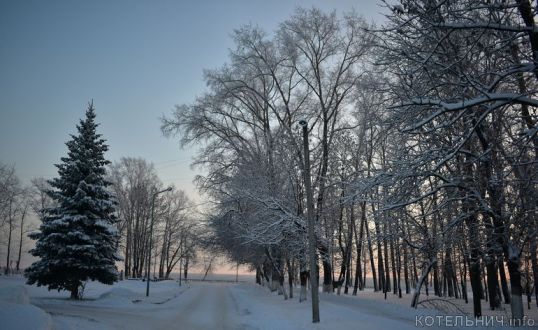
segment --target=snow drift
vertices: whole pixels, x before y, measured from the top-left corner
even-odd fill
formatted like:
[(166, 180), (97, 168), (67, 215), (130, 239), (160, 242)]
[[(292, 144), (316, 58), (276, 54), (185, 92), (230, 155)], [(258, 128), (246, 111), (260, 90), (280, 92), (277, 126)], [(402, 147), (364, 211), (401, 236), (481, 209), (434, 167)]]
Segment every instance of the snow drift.
[(2, 329), (35, 330), (47, 330), (52, 328), (52, 320), (50, 315), (41, 309), (29, 304), (30, 301), (27, 289), (21, 285), (9, 286), (0, 288), (0, 317)]

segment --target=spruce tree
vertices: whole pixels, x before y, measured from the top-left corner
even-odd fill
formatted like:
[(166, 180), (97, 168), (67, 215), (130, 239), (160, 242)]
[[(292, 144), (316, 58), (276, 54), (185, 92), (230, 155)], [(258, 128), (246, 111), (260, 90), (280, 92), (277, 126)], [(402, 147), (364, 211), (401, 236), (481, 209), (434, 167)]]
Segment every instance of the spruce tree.
[(95, 280), (109, 285), (118, 280), (118, 272), (114, 262), (120, 259), (116, 252), (119, 235), (114, 214), (116, 203), (107, 187), (112, 184), (105, 179), (106, 171), (105, 166), (110, 162), (103, 157), (108, 148), (100, 134), (96, 133), (95, 113), (92, 101), (86, 112), (86, 118), (77, 125), (78, 135), (71, 135), (71, 140), (66, 143), (68, 150), (67, 157), (61, 158), (61, 163), (56, 165), (59, 176), (49, 181), (52, 189), (46, 193), (56, 202), (55, 206), (46, 210), (39, 232), (31, 233), (30, 237), (37, 240), (35, 248), (30, 251), (32, 255), (40, 258), (27, 269), (25, 273), (29, 284), (35, 283), (39, 286), (48, 286), (49, 290), (53, 289), (71, 291), (71, 299), (79, 299), (81, 295), (80, 288), (86, 280)]

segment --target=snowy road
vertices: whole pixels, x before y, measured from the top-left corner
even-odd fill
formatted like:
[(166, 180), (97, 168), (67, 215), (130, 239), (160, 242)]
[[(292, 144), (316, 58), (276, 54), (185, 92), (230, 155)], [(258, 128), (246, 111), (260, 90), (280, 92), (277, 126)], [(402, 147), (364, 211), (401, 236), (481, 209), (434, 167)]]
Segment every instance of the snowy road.
[(415, 314), (420, 311), (413, 310), (406, 306), (400, 306), (388, 303), (376, 303), (355, 297), (346, 297), (322, 294), (320, 298), (321, 324), (311, 324), (310, 302), (299, 303), (297, 298), (286, 300), (263, 287), (245, 283), (195, 283), (180, 288), (174, 281), (155, 283), (148, 300), (144, 294), (144, 283), (139, 281), (124, 281), (119, 283), (112, 289), (94, 285), (96, 289), (88, 294), (87, 300), (77, 302), (64, 298), (35, 293), (30, 302), (53, 316), (54, 328), (59, 330), (72, 329), (82, 330), (89, 329), (249, 329), (335, 329), (396, 329), (400, 330), (415, 329)]
[(155, 329), (172, 329), (176, 328), (189, 329), (237, 329), (241, 326), (233, 321), (237, 319), (238, 313), (237, 306), (233, 300), (228, 286), (224, 285), (205, 285), (201, 286), (196, 286), (187, 291), (182, 298), (181, 302), (178, 306), (177, 312), (172, 319), (153, 324)]
[(59, 320), (60, 325), (67, 319), (68, 323), (73, 323), (73, 317), (85, 320), (76, 327), (123, 329), (237, 329), (245, 328), (236, 322), (239, 312), (230, 292), (230, 285), (222, 284), (204, 284), (192, 286), (176, 297), (171, 299), (166, 299), (152, 303), (142, 303), (131, 306), (108, 306), (88, 305), (83, 303), (61, 304), (54, 300), (46, 299), (33, 302), (39, 307), (51, 314)]
[[(416, 330), (416, 317), (436, 315), (436, 310), (412, 309), (405, 303), (391, 303), (370, 292), (363, 292), (356, 296), (339, 296), (332, 294), (320, 294), (321, 323), (312, 325), (310, 301), (299, 303), (296, 288), (294, 298), (286, 300), (266, 288), (250, 283), (228, 283), (192, 282), (179, 288), (177, 282), (171, 280), (152, 283), (149, 299), (145, 297), (145, 282), (134, 280), (121, 281), (112, 286), (91, 282), (87, 283), (83, 301), (71, 301), (67, 292), (48, 291), (46, 288), (26, 285), (23, 277), (0, 277), (0, 303), (9, 308), (0, 308), (0, 330), (52, 330), (68, 330), (145, 329), (236, 329), (240, 330), (263, 329), (273, 330), (302, 329), (327, 329), (331, 330), (352, 329), (384, 330), (389, 329)], [(42, 309), (37, 309), (28, 302)]]

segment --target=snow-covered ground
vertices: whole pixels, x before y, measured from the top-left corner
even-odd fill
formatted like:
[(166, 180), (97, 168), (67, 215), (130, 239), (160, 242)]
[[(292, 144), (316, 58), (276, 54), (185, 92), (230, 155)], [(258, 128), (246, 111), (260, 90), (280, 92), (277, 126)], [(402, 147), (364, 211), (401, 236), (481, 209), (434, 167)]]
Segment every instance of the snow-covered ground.
[(112, 286), (91, 282), (85, 288), (85, 299), (81, 301), (70, 301), (66, 292), (49, 291), (45, 288), (25, 285), (22, 277), (0, 277), (0, 329), (172, 329), (373, 329), (416, 329), (416, 316), (428, 317), (439, 313), (433, 310), (421, 309), (416, 310), (396, 301), (383, 301), (381, 295), (362, 292), (358, 297), (340, 296), (322, 294), (320, 298), (321, 324), (311, 324), (311, 306), (309, 301), (301, 303), (295, 298), (284, 301), (282, 297), (264, 288), (251, 283), (209, 282), (192, 281), (180, 287), (176, 281), (151, 282), (149, 299), (145, 297), (146, 283), (138, 280), (124, 280)]

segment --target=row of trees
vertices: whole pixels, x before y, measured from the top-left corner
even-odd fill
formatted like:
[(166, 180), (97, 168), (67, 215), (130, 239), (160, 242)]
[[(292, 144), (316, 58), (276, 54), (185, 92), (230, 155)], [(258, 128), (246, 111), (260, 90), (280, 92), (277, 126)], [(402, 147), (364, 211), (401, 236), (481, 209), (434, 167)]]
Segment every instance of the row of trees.
[[(28, 209), (28, 203), (23, 189), (16, 175), (14, 167), (3, 164), (0, 164), (0, 228), (6, 237), (6, 260), (4, 272), (6, 275), (12, 271), (12, 262), (16, 260), (15, 270), (18, 271), (20, 266), (21, 254), (23, 244), (24, 232), (24, 222)], [(16, 240), (19, 235), (18, 244), (18, 257), (14, 257), (13, 253)], [(18, 234), (16, 231), (18, 228)]]
[[(149, 230), (151, 219), (151, 201), (153, 192), (163, 185), (157, 175), (153, 165), (140, 158), (123, 158), (110, 166), (108, 177), (112, 184), (111, 189), (118, 202), (117, 208), (118, 226), (121, 237), (119, 244), (123, 253), (125, 276), (140, 277), (145, 276), (149, 239)], [(5, 239), (5, 264), (4, 273), (20, 272), (22, 259), (26, 253), (27, 234), (38, 227), (35, 218), (42, 220), (47, 210), (55, 205), (53, 199), (46, 193), (53, 189), (44, 178), (34, 178), (26, 188), (17, 177), (14, 166), (0, 164), (0, 210), (1, 214), (0, 231)], [(155, 228), (152, 257), (157, 260), (159, 278), (167, 278), (182, 258), (186, 275), (189, 265), (196, 261), (196, 243), (201, 243), (197, 237), (201, 230), (200, 226), (193, 214), (196, 214), (194, 206), (183, 190), (176, 190), (157, 199), (155, 205)]]
[[(303, 299), (308, 275), (305, 213), (306, 199), (303, 178), (305, 163), (298, 120), (307, 120), (309, 129), (317, 248), (324, 292), (353, 287), (353, 295), (364, 288), (367, 274), (371, 274), (375, 291), (400, 295), (414, 289), (413, 306), (418, 305), (421, 288), (436, 295), (467, 299), (467, 284), (470, 280), (475, 317), (481, 316), (481, 300), (487, 298), (492, 309), (500, 308), (502, 301), (511, 304), (513, 318), (523, 319), (523, 292), (531, 299), (532, 282), (538, 283), (536, 206), (538, 143), (536, 86), (538, 82), (538, 38), (534, 20), (537, 7), (529, 1), (437, 1), (403, 0), (396, 5), (387, 6), (386, 23), (377, 29), (352, 12), (341, 17), (315, 9), (299, 9), (271, 35), (250, 24), (233, 32), (236, 45), (226, 66), (205, 73), (208, 90), (192, 104), (178, 106), (172, 116), (163, 119), (163, 131), (169, 135), (180, 134), (182, 144), (203, 143), (195, 163), (206, 168), (208, 174), (197, 179), (200, 189), (216, 202), (209, 219), (220, 249), (236, 261), (251, 265), (257, 272), (257, 280), (270, 282), (285, 295), (293, 295), (293, 283), (299, 278)], [(289, 290), (283, 284), (287, 275)]]
[[(200, 225), (195, 216), (195, 207), (183, 190), (177, 190), (157, 196), (154, 207), (154, 223), (153, 240), (150, 241), (151, 215), (154, 192), (161, 190), (163, 185), (156, 173), (154, 166), (143, 159), (124, 157), (110, 167), (110, 178), (113, 190), (118, 202), (118, 228), (121, 234), (121, 239), (120, 243), (124, 258), (124, 269), (126, 277), (145, 277), (149, 251), (153, 251), (151, 255), (154, 275), (160, 278), (169, 278), (171, 272), (178, 267), (180, 261), (186, 277), (189, 267), (196, 259), (196, 244), (201, 243), (198, 237), (201, 230)], [(150, 248), (150, 242), (154, 245)]]
[(46, 181), (40, 178), (33, 179), (28, 186), (23, 185), (17, 175), (15, 166), (0, 163), (0, 230), (5, 254), (5, 262), (3, 271), (6, 275), (13, 272), (18, 273), (22, 269), (21, 262), (26, 252), (27, 234), (36, 226), (32, 219), (35, 214), (39, 215), (45, 207), (50, 206), (50, 199), (45, 195)]

